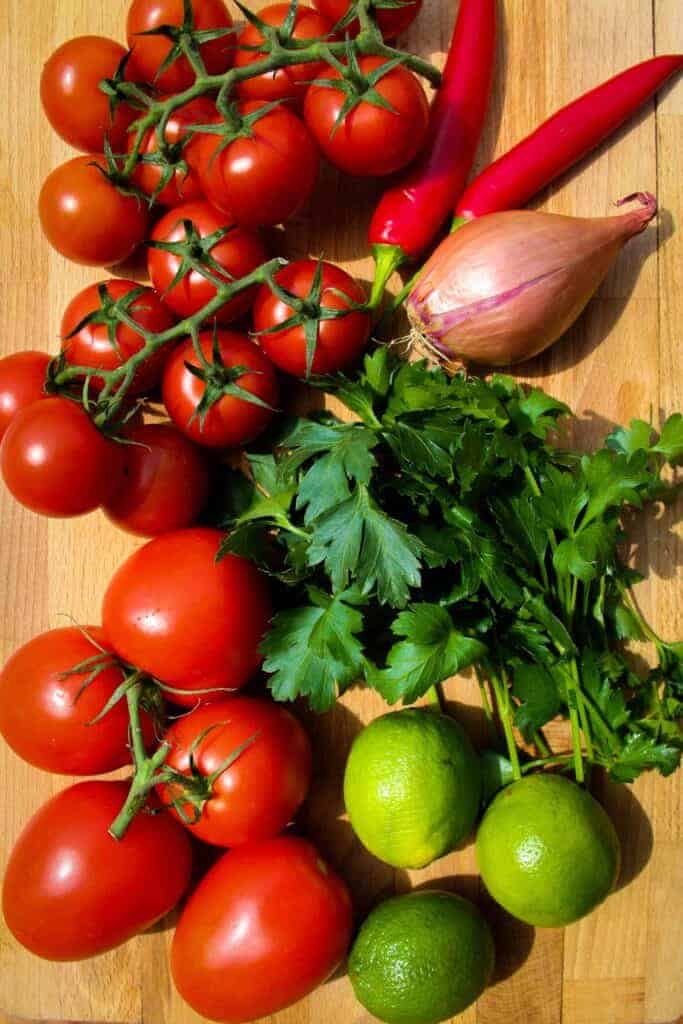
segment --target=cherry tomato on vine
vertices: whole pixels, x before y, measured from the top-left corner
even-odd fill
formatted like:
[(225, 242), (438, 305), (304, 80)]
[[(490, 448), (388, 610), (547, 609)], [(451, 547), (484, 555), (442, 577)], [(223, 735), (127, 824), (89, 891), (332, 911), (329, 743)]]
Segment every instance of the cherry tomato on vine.
[[(226, 235), (210, 248), (210, 255), (226, 272), (224, 276), (226, 282), (247, 275), (267, 260), (267, 254), (259, 235), (253, 230), (236, 226), (234, 218), (230, 213), (222, 213), (205, 200), (182, 204), (168, 211), (157, 223), (152, 234), (152, 241), (169, 242), (183, 242), (186, 238), (185, 221), (191, 222), (201, 240), (221, 229), (227, 229)], [(193, 269), (174, 286), (169, 288), (181, 265), (181, 256), (149, 246), (148, 255), (148, 271), (154, 287), (163, 293), (166, 304), (182, 318), (195, 314), (216, 296), (216, 288), (198, 271)], [(222, 324), (231, 322), (246, 312), (252, 305), (257, 289), (254, 287), (244, 291), (223, 305), (211, 318)]]
[(56, 167), (44, 181), (39, 198), (39, 213), (43, 231), (51, 245), (66, 258), (78, 263), (96, 266), (107, 266), (124, 261), (145, 238), (149, 218), (147, 206), (138, 197), (121, 194), (102, 172), (107, 166), (104, 156), (78, 156)]
[(254, 227), (277, 224), (292, 217), (307, 201), (316, 183), (319, 167), (318, 150), (302, 120), (284, 106), (268, 110), (267, 105), (258, 101), (250, 101), (239, 104), (239, 119), (249, 126), (249, 135), (237, 137), (223, 148), (224, 136), (200, 133), (191, 157), (197, 168), (202, 187), (208, 199), (219, 209), (229, 211), (239, 223)]
[(19, 411), (34, 402), (47, 396), (44, 386), (51, 357), (46, 353), (33, 350), (27, 350), (14, 353), (0, 359), (0, 440), (2, 438), (12, 420)]
[[(141, 288), (136, 281), (121, 279), (109, 279), (86, 287), (71, 300), (64, 313), (61, 326), (62, 349), (66, 362), (71, 365), (91, 367), (108, 371), (115, 370), (145, 345), (144, 337), (127, 324), (115, 321), (113, 315), (107, 314), (106, 301), (115, 303)], [(158, 294), (146, 286), (137, 297), (132, 296), (125, 306), (127, 314), (145, 330), (154, 333), (162, 333), (174, 325), (175, 319)], [(130, 395), (151, 390), (158, 384), (169, 349), (165, 346), (156, 352), (140, 366), (128, 391)], [(100, 391), (104, 384), (103, 378), (92, 376), (89, 382), (93, 395)], [(98, 321), (88, 323), (73, 333), (85, 318), (99, 311)], [(110, 325), (114, 323), (115, 345), (110, 338)], [(103, 306), (100, 295), (102, 288), (106, 293)]]
[[(190, 153), (196, 142), (196, 137), (191, 137), (179, 153), (181, 158), (188, 164), (187, 172), (177, 168), (170, 179), (156, 195), (154, 200), (161, 205), (171, 207), (203, 197), (203, 192), (197, 175), (191, 166)], [(167, 123), (165, 138), (169, 146), (175, 147), (188, 137), (188, 128), (193, 125), (209, 123), (216, 118), (216, 105), (205, 97), (199, 97), (174, 110)], [(162, 165), (142, 160), (136, 167), (131, 177), (132, 182), (150, 197), (154, 195), (162, 180), (163, 170)], [(158, 147), (156, 131), (151, 128), (143, 138), (139, 153), (144, 157), (154, 157)], [(132, 132), (128, 138), (128, 152), (133, 149), (136, 135)]]
[[(307, 346), (303, 325), (291, 326), (272, 333), (265, 333), (288, 320), (295, 312), (293, 308), (274, 294), (265, 284), (259, 291), (254, 305), (253, 316), (254, 329), (260, 346), (279, 369), (298, 377), (305, 377), (307, 369)], [(327, 374), (346, 368), (356, 361), (366, 346), (370, 336), (371, 318), (367, 312), (351, 310), (346, 316), (319, 321), (312, 370), (313, 374)], [(366, 303), (366, 297), (360, 285), (345, 271), (331, 263), (323, 262), (319, 305), (326, 309), (338, 310), (347, 308), (353, 303)], [(277, 272), (275, 279), (284, 289), (301, 299), (306, 299), (311, 293), (319, 262), (310, 258), (292, 262)]]
[[(128, 713), (125, 697), (116, 702), (98, 722), (93, 721), (104, 708), (124, 679), (123, 671), (115, 665), (101, 629), (89, 625), (83, 629), (72, 627), (51, 630), (40, 634), (18, 649), (8, 660), (0, 673), (0, 733), (16, 754), (31, 764), (45, 771), (61, 774), (85, 775), (106, 773), (130, 763)], [(151, 745), (154, 739), (153, 719), (143, 710), (141, 720), (146, 745)], [(91, 674), (99, 665), (104, 666), (88, 681)], [(71, 671), (86, 662), (77, 673)]]
[(124, 103), (118, 104), (112, 120), (108, 96), (98, 88), (101, 80), (113, 78), (126, 52), (123, 46), (108, 38), (90, 35), (74, 38), (64, 43), (53, 53), (43, 67), (40, 86), (41, 102), (48, 121), (60, 137), (74, 147), (87, 153), (102, 153), (106, 137), (114, 152), (120, 152), (125, 146), (127, 129), (140, 112)]
[(258, 648), (272, 614), (266, 579), (251, 562), (231, 554), (216, 562), (217, 552), (223, 536), (219, 530), (198, 527), (164, 533), (137, 550), (121, 565), (111, 580), (103, 601), (103, 627), (108, 640), (119, 655), (183, 694), (169, 691), (166, 696), (175, 703), (185, 706), (225, 698), (225, 692), (199, 692), (236, 689), (245, 684), (263, 661)]
[(0, 468), (6, 485), (16, 500), (31, 510), (49, 516), (66, 517), (84, 514), (100, 506), (119, 483), (123, 470), (123, 454), (120, 445), (106, 438), (94, 425), (80, 404), (62, 397), (49, 397), (34, 403), (17, 414), (7, 430), (0, 446)]
[[(183, 0), (132, 0), (128, 13), (126, 29), (128, 46), (132, 51), (130, 69), (136, 80), (140, 79), (149, 82), (162, 92), (177, 93), (189, 88), (195, 80), (195, 75), (185, 56), (179, 56), (159, 75), (159, 69), (169, 54), (173, 45), (170, 39), (162, 35), (145, 36), (141, 33), (166, 25), (178, 27), (183, 26), (184, 16)], [(219, 74), (229, 69), (233, 62), (234, 50), (234, 35), (226, 34), (216, 39), (203, 43), (199, 49), (208, 74)], [(192, 0), (192, 6), (195, 30), (231, 28), (232, 20), (223, 0)]]
[(309, 842), (288, 835), (244, 845), (225, 853), (207, 873), (184, 907), (174, 936), (171, 955), (172, 976), (179, 993), (199, 1015), (215, 1020), (241, 1022), (269, 1016), (306, 996), (329, 977), (342, 960), (348, 947), (352, 924), (351, 902), (346, 886)]
[[(396, 66), (374, 82), (374, 90), (390, 104), (390, 110), (364, 99), (338, 123), (347, 96), (344, 90), (326, 86), (312, 85), (307, 92), (304, 107), (305, 121), (324, 154), (331, 163), (348, 174), (372, 177), (394, 173), (404, 167), (418, 154), (426, 139), (429, 109), (425, 94), (416, 76), (404, 66)], [(368, 56), (359, 59), (360, 72), (367, 77), (388, 62), (384, 57)], [(323, 75), (328, 79), (342, 81), (341, 71), (330, 67)]]
[[(195, 805), (185, 799), (187, 792), (174, 783), (157, 787), (160, 800), (167, 806), (177, 800), (191, 832), (205, 842), (228, 847), (275, 836), (285, 828), (305, 798), (311, 781), (311, 751), (308, 737), (297, 719), (283, 707), (267, 700), (236, 696), (195, 710), (173, 723), (163, 739), (172, 746), (164, 765), (187, 777), (199, 801)], [(247, 744), (228, 767), (221, 769), (243, 744)], [(174, 808), (171, 813), (183, 820)]]
[(165, 423), (150, 423), (125, 430), (127, 439), (133, 443), (125, 445), (123, 478), (120, 485), (104, 504), (104, 512), (116, 525), (129, 532), (148, 537), (190, 526), (196, 522), (207, 500), (209, 491), (209, 471), (205, 454), (172, 425)]
[[(222, 365), (213, 362), (214, 332), (204, 332), (199, 338), (202, 351), (211, 368), (207, 373), (208, 385), (189, 370), (188, 365), (200, 368), (200, 362), (191, 340), (187, 340), (174, 350), (165, 367), (162, 388), (163, 401), (172, 420), (189, 438), (198, 444), (214, 448), (238, 447), (253, 439), (267, 427), (277, 407), (279, 392), (275, 369), (265, 354), (243, 334), (219, 329), (215, 334)], [(205, 414), (197, 411), (207, 391), (215, 393), (216, 399)], [(250, 372), (236, 374), (236, 368), (243, 368)], [(243, 398), (236, 389), (247, 393)]]
[[(294, 102), (303, 102), (305, 91), (311, 81), (318, 76), (323, 66), (323, 62), (310, 62), (282, 68), (244, 80), (237, 85), (237, 93), (242, 99), (267, 101), (280, 100), (290, 100)], [(292, 38), (301, 41), (329, 38), (333, 23), (312, 8), (300, 4), (296, 10)], [(256, 47), (263, 42), (263, 35), (257, 26), (248, 23), (236, 39), (235, 67), (245, 67), (264, 58), (265, 53), (239, 47), (251, 48)], [(260, 20), (270, 26), (281, 28), (286, 20), (290, 10), (289, 3), (276, 3), (263, 8), (257, 12)]]
[(42, 958), (59, 961), (77, 960), (97, 955), (119, 945), (153, 925), (176, 905), (188, 885), (191, 868), (191, 846), (186, 832), (168, 814), (138, 814), (122, 840), (116, 841), (107, 829), (121, 809), (129, 787), (122, 781), (83, 781), (64, 790), (45, 803), (25, 826), (10, 854), (3, 885), (3, 913), (9, 930), (22, 945)]
[[(388, 8), (376, 7), (373, 11), (380, 29), (385, 39), (394, 39), (408, 28), (416, 18), (422, 6), (422, 0), (403, 0), (394, 7)], [(314, 6), (334, 24), (344, 18), (350, 8), (350, 0), (313, 0)], [(354, 36), (358, 33), (360, 27), (358, 21), (354, 20), (344, 28), (344, 33)]]

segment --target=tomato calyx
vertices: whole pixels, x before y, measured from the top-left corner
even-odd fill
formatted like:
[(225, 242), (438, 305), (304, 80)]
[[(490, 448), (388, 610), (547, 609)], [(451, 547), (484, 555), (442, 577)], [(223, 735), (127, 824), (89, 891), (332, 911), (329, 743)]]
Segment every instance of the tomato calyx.
[(193, 8), (191, 0), (183, 0), (183, 21), (181, 25), (164, 24), (137, 34), (142, 37), (147, 36), (160, 36), (169, 39), (172, 44), (165, 58), (158, 68), (154, 78), (154, 83), (171, 67), (179, 57), (186, 57), (197, 78), (205, 77), (207, 73), (201, 54), (200, 46), (234, 33), (236, 29), (232, 26), (200, 30), (196, 28)]
[(342, 78), (317, 78), (313, 80), (312, 85), (333, 89), (344, 94), (345, 98), (329, 135), (334, 135), (349, 114), (361, 103), (367, 103), (386, 110), (394, 114), (398, 113), (392, 105), (376, 88), (378, 82), (397, 67), (404, 65), (406, 61), (403, 55), (394, 56), (376, 68), (368, 72), (361, 71), (356, 50), (348, 39), (346, 64), (334, 57), (329, 62), (337, 70)]
[(125, 77), (127, 67), (133, 52), (128, 50), (121, 59), (112, 78), (102, 79), (97, 86), (103, 94), (108, 97), (110, 118), (113, 123), (116, 112), (119, 106), (124, 103), (137, 109), (143, 110), (151, 103), (151, 98), (146, 94), (134, 83), (127, 81)]
[(364, 35), (370, 27), (373, 37), (376, 27), (376, 12), (387, 10), (398, 10), (411, 7), (413, 0), (352, 0), (345, 14), (335, 25), (333, 29), (334, 34), (342, 33), (357, 20), (361, 27), (359, 36)]
[(204, 774), (197, 765), (196, 756), (197, 750), (212, 731), (223, 726), (225, 722), (215, 722), (200, 732), (193, 742), (189, 750), (189, 774), (170, 768), (165, 768), (162, 774), (170, 800), (167, 806), (173, 809), (186, 825), (195, 825), (201, 817), (204, 805), (212, 798), (215, 784), (222, 774), (230, 768), (238, 759), (258, 738), (259, 732), (254, 733), (243, 742), (234, 748), (215, 770), (208, 774)]
[(257, 109), (247, 114), (241, 112), (236, 102), (216, 102), (223, 120), (203, 125), (195, 125), (190, 128), (188, 133), (219, 136), (221, 141), (212, 154), (208, 164), (209, 169), (218, 155), (237, 139), (254, 137), (254, 125), (273, 110), (283, 105), (286, 101), (280, 99), (267, 102)]
[(184, 363), (186, 370), (205, 384), (205, 389), (201, 399), (190, 419), (190, 423), (198, 419), (202, 429), (207, 415), (214, 404), (227, 395), (237, 398), (273, 412), (278, 411), (256, 394), (240, 386), (238, 380), (245, 375), (260, 375), (261, 371), (245, 366), (226, 366), (221, 352), (217, 324), (213, 325), (212, 353), (210, 361), (204, 353), (197, 333), (193, 334), (193, 347), (201, 366), (197, 366), (187, 361)]
[(187, 219), (182, 221), (185, 238), (178, 242), (167, 242), (153, 239), (148, 242), (148, 247), (170, 253), (178, 257), (180, 262), (177, 272), (161, 295), (166, 295), (174, 289), (187, 274), (194, 270), (198, 272), (218, 288), (224, 288), (227, 271), (211, 256), (211, 250), (231, 232), (236, 229), (236, 225), (229, 225), (218, 229), (210, 235), (201, 236), (192, 221)]
[(248, 52), (271, 56), (294, 51), (299, 52), (307, 50), (316, 43), (324, 43), (332, 33), (326, 36), (297, 39), (294, 35), (299, 7), (298, 0), (290, 0), (289, 8), (286, 16), (281, 25), (275, 25), (267, 23), (259, 17), (257, 13), (251, 10), (238, 0), (235, 0), (235, 4), (245, 18), (247, 22), (257, 29), (262, 38), (262, 42), (254, 45), (239, 43), (236, 48)]
[(310, 378), (318, 341), (318, 329), (321, 321), (336, 319), (346, 316), (351, 312), (367, 311), (367, 303), (358, 302), (339, 289), (327, 286), (326, 290), (342, 298), (347, 305), (342, 309), (323, 306), (322, 300), (322, 279), (324, 262), (321, 257), (318, 261), (308, 294), (302, 298), (285, 288), (275, 280), (268, 281), (268, 285), (276, 296), (294, 310), (293, 314), (283, 321), (272, 326), (253, 333), (257, 337), (281, 332), (296, 327), (302, 327), (306, 344), (306, 379)]

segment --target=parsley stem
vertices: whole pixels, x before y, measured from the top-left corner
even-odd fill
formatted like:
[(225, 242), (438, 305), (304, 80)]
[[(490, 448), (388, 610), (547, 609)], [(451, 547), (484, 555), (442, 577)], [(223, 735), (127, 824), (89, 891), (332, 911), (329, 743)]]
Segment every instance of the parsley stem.
[(592, 761), (594, 757), (594, 753), (592, 737), (589, 719), (587, 714), (581, 686), (580, 676), (576, 659), (572, 659), (570, 670), (575, 683), (577, 703), (581, 726), (584, 735), (587, 758)]
[(521, 771), (518, 753), (514, 737), (510, 712), (510, 703), (509, 686), (504, 672), (501, 668), (501, 677), (492, 670), (490, 672), (490, 681), (495, 696), (499, 717), (502, 725), (505, 738), (514, 781), (519, 781), (521, 777)]
[(541, 753), (545, 759), (551, 756), (551, 751), (543, 735), (542, 731), (539, 729), (534, 731), (533, 738), (534, 744)]
[(439, 684), (434, 684), (428, 688), (425, 694), (430, 709), (439, 712), (443, 712), (443, 703), (441, 690)]

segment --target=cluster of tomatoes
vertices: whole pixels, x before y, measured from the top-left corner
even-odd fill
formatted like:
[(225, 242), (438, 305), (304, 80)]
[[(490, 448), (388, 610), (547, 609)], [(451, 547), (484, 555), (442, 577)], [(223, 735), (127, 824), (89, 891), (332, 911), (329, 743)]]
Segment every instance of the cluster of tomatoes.
[[(10, 854), (3, 889), (3, 912), (10, 931), (31, 952), (52, 960), (72, 960), (97, 955), (124, 942), (169, 912), (185, 893), (191, 880), (192, 838), (229, 849), (206, 874), (183, 908), (173, 941), (172, 970), (178, 990), (198, 1012), (218, 1020), (249, 1020), (274, 1012), (308, 993), (332, 972), (343, 957), (350, 938), (352, 911), (346, 887), (307, 840), (283, 832), (305, 798), (311, 781), (311, 748), (303, 727), (286, 709), (267, 699), (225, 693), (242, 687), (260, 665), (258, 645), (271, 613), (267, 581), (251, 563), (231, 555), (216, 564), (217, 530), (197, 528), (169, 532), (143, 545), (117, 570), (105, 594), (101, 627), (55, 629), (35, 637), (13, 654), (0, 674), (0, 733), (20, 757), (46, 772), (92, 776), (130, 764), (129, 713), (137, 776), (151, 765), (137, 815), (133, 806), (117, 840), (108, 831), (131, 801), (127, 783), (95, 779), (74, 784), (47, 802), (27, 824)], [(186, 712), (157, 736), (163, 722), (162, 694)], [(133, 714), (125, 707), (135, 692)]]

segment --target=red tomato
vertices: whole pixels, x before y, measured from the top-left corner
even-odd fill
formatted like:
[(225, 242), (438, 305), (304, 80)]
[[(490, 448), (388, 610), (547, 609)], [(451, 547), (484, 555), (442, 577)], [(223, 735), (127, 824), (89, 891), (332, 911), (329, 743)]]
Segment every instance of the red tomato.
[[(266, 113), (252, 124), (249, 136), (237, 138), (222, 150), (223, 137), (211, 134), (199, 135), (191, 157), (197, 168), (201, 184), (208, 199), (219, 209), (230, 211), (238, 222), (254, 227), (277, 224), (293, 216), (308, 199), (316, 183), (319, 167), (318, 151), (304, 123), (288, 108), (280, 106)], [(267, 105), (257, 101), (240, 103), (239, 113), (246, 118)]]
[(19, 412), (7, 429), (0, 448), (0, 468), (6, 485), (17, 501), (34, 511), (48, 516), (67, 517), (89, 512), (101, 505), (120, 481), (123, 470), (122, 446), (106, 438), (93, 424), (81, 405), (66, 398), (50, 397), (36, 402)]
[[(216, 119), (216, 107), (207, 97), (198, 98), (176, 109), (168, 120), (165, 135), (168, 146), (178, 146), (180, 158), (189, 164), (187, 172), (176, 170), (171, 178), (156, 196), (155, 201), (164, 206), (176, 206), (181, 203), (201, 198), (203, 194), (197, 175), (189, 165), (190, 151), (196, 143), (196, 137), (191, 139), (182, 149), (177, 145), (188, 137), (188, 126), (209, 123)], [(161, 181), (163, 170), (159, 164), (139, 162), (132, 176), (132, 182), (149, 196), (153, 196)], [(140, 151), (141, 155), (146, 156), (154, 155), (157, 150), (156, 130), (152, 129), (144, 135)], [(132, 150), (136, 137), (132, 132), (128, 139), (128, 152)]]
[(237, 689), (246, 683), (263, 661), (258, 648), (272, 614), (266, 579), (251, 562), (230, 554), (217, 563), (215, 559), (223, 534), (207, 527), (168, 532), (139, 548), (121, 565), (109, 584), (103, 603), (103, 627), (110, 642), (119, 655), (172, 687), (190, 692), (168, 694), (174, 703), (186, 706), (221, 699), (225, 693), (199, 691)]
[[(324, 86), (311, 86), (306, 95), (304, 110), (305, 121), (324, 154), (332, 164), (349, 174), (372, 177), (394, 173), (408, 164), (421, 150), (427, 135), (429, 108), (422, 86), (414, 74), (403, 66), (396, 66), (377, 81), (374, 88), (391, 106), (387, 109), (363, 100), (337, 125), (338, 118), (347, 97), (343, 90)], [(370, 56), (359, 59), (360, 70), (366, 75), (386, 63), (386, 58)], [(333, 80), (343, 78), (336, 68), (329, 68), (323, 76)]]
[[(310, 82), (318, 76), (324, 66), (323, 62), (311, 62), (286, 67), (242, 81), (237, 86), (237, 95), (244, 99), (269, 101), (282, 100), (303, 101), (305, 90)], [(293, 39), (305, 41), (329, 37), (332, 27), (331, 22), (312, 8), (300, 4), (296, 11), (292, 35)], [(257, 26), (247, 23), (237, 39), (234, 67), (244, 67), (264, 58), (264, 53), (238, 48), (258, 46), (264, 39)], [(290, 10), (289, 3), (276, 3), (258, 10), (258, 16), (265, 24), (278, 27), (282, 26)]]
[[(185, 800), (181, 788), (173, 784), (158, 787), (159, 796), (166, 806), (177, 798), (186, 817), (192, 821), (196, 814), (200, 815), (195, 823), (187, 826), (196, 837), (208, 843), (229, 847), (278, 835), (291, 820), (305, 798), (311, 781), (311, 751), (308, 737), (297, 719), (281, 706), (266, 700), (237, 696), (195, 710), (173, 723), (164, 738), (172, 747), (164, 764), (185, 776), (191, 776), (190, 756), (200, 777), (199, 795), (208, 798), (197, 810)], [(250, 740), (250, 744), (229, 767), (220, 772), (221, 767), (237, 748)], [(212, 783), (208, 778), (218, 770), (219, 776)]]
[[(132, 0), (128, 13), (126, 30), (129, 49), (133, 51), (130, 64), (131, 73), (136, 79), (141, 79), (153, 84), (162, 92), (177, 93), (189, 88), (195, 80), (195, 75), (185, 56), (177, 57), (170, 66), (158, 76), (159, 69), (171, 50), (172, 42), (165, 36), (145, 36), (141, 34), (164, 25), (183, 26), (184, 10), (183, 0)], [(219, 74), (227, 70), (233, 62), (234, 48), (234, 38), (230, 33), (201, 45), (200, 51), (208, 74)], [(217, 28), (231, 28), (232, 20), (223, 0), (192, 0), (195, 30), (205, 30)]]
[(189, 526), (195, 523), (207, 500), (209, 489), (209, 469), (204, 453), (189, 441), (169, 423), (150, 423), (127, 430), (126, 437), (136, 443), (125, 445), (125, 463), (123, 480), (120, 486), (104, 504), (105, 514), (118, 526), (132, 533), (148, 537)]
[[(306, 342), (303, 326), (295, 326), (271, 333), (260, 333), (285, 322), (295, 311), (265, 285), (259, 290), (254, 306), (253, 316), (254, 328), (260, 345), (274, 364), (280, 369), (295, 376), (306, 377)], [(319, 321), (312, 372), (316, 374), (328, 374), (347, 367), (356, 361), (368, 342), (371, 326), (371, 318), (367, 312), (351, 311), (347, 316)], [(322, 265), (322, 288), (320, 302), (324, 308), (345, 309), (352, 302), (366, 303), (366, 297), (360, 285), (342, 269), (325, 261)], [(319, 261), (308, 259), (302, 259), (289, 264), (276, 274), (275, 279), (286, 290), (303, 299), (309, 295)]]
[(172, 977), (181, 996), (203, 1017), (231, 1024), (253, 1020), (273, 1014), (306, 996), (329, 977), (344, 957), (351, 935), (352, 911), (348, 889), (311, 844), (302, 839), (284, 836), (245, 845), (224, 854), (205, 876), (188, 901), (175, 931), (171, 955)]
[[(404, 0), (394, 8), (376, 8), (374, 12), (378, 25), (385, 39), (393, 39), (406, 30), (418, 15), (422, 5), (422, 0)], [(347, 14), (350, 4), (350, 0), (313, 0), (314, 6), (334, 24), (341, 20)], [(345, 33), (354, 36), (358, 33), (360, 27), (356, 19), (343, 29)]]
[[(187, 238), (183, 221), (190, 220), (202, 239), (222, 228), (230, 228), (229, 232), (211, 248), (211, 256), (226, 272), (225, 281), (247, 275), (267, 259), (265, 248), (258, 234), (253, 230), (237, 227), (231, 214), (220, 212), (208, 202), (197, 201), (183, 204), (167, 212), (158, 222), (152, 234), (153, 241), (178, 242)], [(192, 316), (216, 296), (216, 288), (197, 271), (192, 270), (177, 284), (167, 291), (181, 264), (180, 256), (150, 247), (148, 253), (149, 275), (155, 287), (164, 294), (164, 300), (181, 317)], [(252, 305), (256, 289), (248, 289), (225, 304), (210, 318), (222, 323), (228, 323), (244, 314)]]
[[(145, 339), (129, 326), (119, 322), (115, 327), (116, 348), (112, 343), (106, 318), (102, 317), (102, 323), (91, 322), (70, 337), (79, 324), (90, 314), (102, 309), (99, 288), (104, 285), (111, 300), (116, 302), (140, 287), (136, 281), (123, 279), (110, 279), (86, 287), (74, 297), (65, 310), (61, 325), (62, 347), (67, 364), (108, 370), (115, 370), (145, 345)], [(161, 333), (173, 326), (175, 319), (156, 292), (149, 287), (128, 305), (128, 313), (134, 321), (152, 333)], [(158, 384), (169, 349), (165, 345), (140, 367), (129, 390), (130, 395), (151, 390)], [(105, 383), (101, 377), (90, 377), (90, 388), (93, 394), (99, 392)]]
[(46, 396), (44, 388), (50, 357), (47, 353), (31, 350), (17, 352), (0, 359), (0, 440), (12, 420), (21, 409)]
[[(191, 340), (186, 340), (173, 352), (166, 365), (162, 387), (163, 401), (172, 420), (192, 440), (204, 446), (220, 448), (241, 446), (260, 434), (268, 425), (277, 406), (279, 392), (276, 374), (273, 365), (260, 349), (244, 335), (222, 329), (216, 334), (223, 365), (228, 372), (225, 376), (226, 387), (236, 386), (252, 394), (267, 404), (268, 408), (229, 393), (223, 394), (211, 407), (202, 421), (196, 412), (206, 390), (206, 383), (188, 370), (187, 365), (199, 367), (200, 363)], [(199, 338), (204, 357), (213, 365), (213, 332), (204, 332)], [(230, 369), (241, 367), (254, 371), (230, 380)], [(215, 386), (219, 387), (223, 376), (220, 369), (216, 372)]]
[(56, 167), (44, 181), (39, 198), (39, 213), (43, 231), (51, 245), (64, 256), (77, 263), (96, 266), (107, 266), (124, 261), (145, 238), (148, 222), (148, 212), (146, 204), (136, 197), (120, 193), (98, 168), (106, 169), (106, 162), (103, 156), (78, 156)]
[[(89, 724), (102, 710), (123, 680), (123, 672), (112, 661), (91, 682), (84, 686), (94, 666), (90, 665), (77, 674), (65, 674), (85, 661), (100, 656), (102, 646), (108, 650), (101, 628), (89, 626), (85, 630), (94, 642), (89, 641), (80, 629), (72, 627), (51, 630), (38, 635), (20, 648), (11, 656), (0, 673), (0, 733), (15, 752), (27, 762), (45, 771), (62, 774), (85, 775), (109, 772), (130, 762), (129, 741), (129, 719), (125, 697), (121, 699), (97, 722)], [(144, 711), (141, 716), (146, 743), (151, 745), (155, 736), (151, 718)]]
[(81, 36), (65, 42), (50, 56), (42, 71), (40, 90), (43, 109), (51, 125), (61, 138), (74, 147), (88, 153), (103, 151), (104, 139), (108, 138), (114, 152), (120, 152), (125, 146), (127, 129), (139, 113), (125, 103), (118, 105), (113, 121), (110, 114), (109, 99), (99, 88), (100, 80), (113, 78), (126, 51), (119, 43), (104, 37), (94, 36)]
[(37, 956), (56, 961), (77, 960), (96, 955), (116, 947), (149, 927), (173, 909), (188, 885), (191, 868), (191, 848), (186, 832), (168, 814), (138, 814), (122, 840), (112, 839), (107, 830), (122, 807), (129, 786), (122, 781), (89, 781), (70, 786), (45, 803), (25, 826), (10, 855), (3, 886), (3, 912), (8, 928), (19, 942)]

